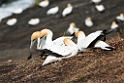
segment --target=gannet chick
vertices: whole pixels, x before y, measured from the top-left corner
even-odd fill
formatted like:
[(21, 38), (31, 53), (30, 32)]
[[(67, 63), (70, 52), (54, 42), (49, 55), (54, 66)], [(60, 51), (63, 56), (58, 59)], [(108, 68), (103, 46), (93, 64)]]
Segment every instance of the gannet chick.
[(97, 4), (101, 2), (103, 0), (91, 0), (92, 3)]
[(48, 6), (49, 4), (49, 0), (44, 0), (45, 1), (41, 1), (39, 4), (39, 6), (43, 7), (44, 8)]
[(122, 13), (120, 13), (120, 15), (116, 17), (117, 22), (118, 21), (122, 21), (123, 23), (124, 19), (124, 14)]
[(72, 13), (73, 7), (70, 3), (68, 3), (66, 8), (63, 10), (62, 15), (64, 17), (71, 13)]
[(30, 25), (35, 25), (39, 24), (40, 20), (39, 18), (33, 18), (29, 20), (28, 23)]
[(47, 11), (47, 15), (53, 14), (53, 15), (57, 13), (59, 11), (59, 7), (57, 6), (55, 7), (54, 7), (50, 9)]
[(94, 47), (101, 48), (102, 50), (106, 50), (110, 51), (115, 49), (115, 47), (113, 47), (102, 41), (98, 41), (95, 45)]
[(93, 23), (91, 17), (87, 17), (85, 20), (85, 25), (88, 27), (92, 27), (93, 25)]
[(6, 23), (7, 25), (12, 26), (16, 24), (17, 23), (17, 19), (16, 18), (13, 18), (9, 19)]
[(77, 28), (75, 23), (73, 22), (71, 22), (69, 28), (68, 27), (67, 32), (71, 35), (72, 35), (80, 30), (78, 29), (80, 28)]
[(112, 30), (117, 30), (119, 26), (118, 25), (115, 21), (113, 21), (111, 27)]
[(19, 14), (23, 12), (23, 9), (22, 8), (18, 8), (14, 10), (13, 13), (15, 14)]
[(105, 11), (105, 7), (102, 5), (96, 5), (95, 7), (98, 11), (102, 13), (103, 12)]
[(89, 35), (85, 37), (84, 32), (81, 31), (76, 33), (77, 40), (77, 44), (78, 48), (81, 52), (85, 52), (85, 51), (89, 50), (89, 49), (94, 47), (97, 41), (102, 40), (100, 39), (104, 37), (109, 33), (111, 33), (106, 31), (107, 30), (98, 30), (98, 31), (90, 33)]

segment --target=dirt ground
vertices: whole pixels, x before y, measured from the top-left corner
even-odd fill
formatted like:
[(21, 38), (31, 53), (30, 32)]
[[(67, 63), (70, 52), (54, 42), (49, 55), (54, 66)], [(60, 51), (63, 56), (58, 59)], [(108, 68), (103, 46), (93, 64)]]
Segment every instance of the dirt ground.
[[(81, 83), (123, 83), (124, 81), (124, 65), (123, 67), (124, 59), (124, 49), (123, 44), (124, 46), (124, 41), (118, 37), (116, 37), (115, 33), (111, 33), (108, 37), (107, 35), (109, 44), (117, 48), (113, 51), (105, 51), (98, 49), (93, 49), (87, 52), (82, 54), (78, 54), (77, 56), (54, 63), (51, 64), (43, 67), (39, 70), (35, 70), (37, 66), (42, 64), (43, 61), (39, 58), (35, 59), (40, 53), (35, 52), (33, 55), (34, 59), (33, 59), (29, 61), (25, 61), (29, 54), (30, 38), (31, 34), (35, 31), (38, 31), (44, 28), (48, 28), (52, 30), (54, 34), (53, 39), (62, 35), (65, 30), (69, 27), (70, 22), (75, 22), (77, 26), (87, 34), (100, 29), (110, 29), (111, 23), (111, 22), (116, 19), (114, 18), (122, 12), (123, 14), (124, 12), (124, 0), (105, 0), (100, 3), (104, 5), (106, 9), (104, 13), (100, 13), (94, 8), (94, 4), (90, 3), (90, 0), (51, 0), (50, 5), (46, 8), (42, 8), (38, 6), (32, 7), (31, 7), (26, 10), (21, 14), (17, 15), (13, 15), (9, 18), (16, 17), (18, 20), (17, 24), (11, 27), (6, 25), (7, 18), (3, 20), (0, 24), (0, 63), (1, 61), (0, 68), (0, 83), (23, 83), (21, 82), (28, 83)], [(73, 13), (64, 18), (61, 17), (61, 13), (64, 8), (65, 8), (67, 3), (71, 3), (74, 7)], [(47, 16), (46, 11), (50, 8), (56, 6), (57, 4), (60, 8), (60, 11), (55, 15), (51, 15)], [(89, 16), (93, 18), (94, 26), (89, 28), (84, 25), (84, 19)], [(32, 26), (27, 24), (31, 17), (35, 18), (36, 17), (40, 18), (40, 22), (41, 23), (36, 26)], [(124, 23), (122, 23), (118, 26), (123, 27), (124, 27)], [(9, 59), (13, 61), (12, 63), (7, 62)]]

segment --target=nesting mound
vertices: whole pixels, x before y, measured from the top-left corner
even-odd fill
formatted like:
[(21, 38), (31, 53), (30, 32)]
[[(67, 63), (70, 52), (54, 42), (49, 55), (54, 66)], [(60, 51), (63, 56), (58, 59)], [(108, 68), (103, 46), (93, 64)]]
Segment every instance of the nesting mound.
[(28, 83), (69, 83), (110, 83), (122, 83), (124, 80), (124, 57), (124, 40), (118, 37), (114, 38), (112, 38), (108, 43), (116, 48), (116, 50), (110, 51), (104, 51), (100, 49), (92, 49), (84, 53), (81, 53), (74, 57), (67, 59), (65, 59), (59, 62), (52, 63), (48, 65), (44, 66), (38, 70), (35, 68), (42, 64), (43, 61), (40, 59), (33, 59), (29, 61), (20, 61), (2, 64), (0, 66), (0, 82), (7, 83), (11, 82), (12, 83), (23, 83), (21, 82)]

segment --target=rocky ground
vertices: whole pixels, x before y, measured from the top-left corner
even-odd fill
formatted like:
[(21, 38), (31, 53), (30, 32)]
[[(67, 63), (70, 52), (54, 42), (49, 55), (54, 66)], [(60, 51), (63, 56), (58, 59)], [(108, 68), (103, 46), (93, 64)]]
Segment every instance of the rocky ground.
[[(123, 44), (124, 46), (124, 41), (120, 38), (119, 37), (115, 37), (115, 33), (111, 33), (108, 37), (107, 35), (109, 44), (117, 48), (113, 51), (105, 51), (98, 49), (93, 49), (87, 52), (68, 59), (63, 60), (60, 62), (53, 63), (49, 65), (45, 66), (40, 69), (36, 71), (35, 68), (40, 65), (41, 65), (43, 61), (38, 58), (39, 59), (33, 59), (27, 62), (25, 61), (29, 54), (30, 38), (31, 34), (35, 31), (36, 31), (40, 30), (44, 28), (48, 28), (52, 30), (54, 34), (54, 35), (53, 39), (62, 35), (65, 30), (69, 27), (70, 22), (75, 22), (77, 26), (87, 34), (100, 29), (110, 29), (111, 23), (115, 18), (118, 15), (122, 12), (123, 14), (124, 12), (123, 10), (124, 6), (123, 4), (124, 2), (123, 0), (105, 0), (100, 3), (104, 5), (106, 9), (105, 13), (100, 13), (94, 8), (94, 4), (90, 4), (90, 0), (52, 0), (50, 1), (50, 5), (46, 8), (42, 8), (38, 6), (31, 7), (26, 10), (21, 14), (17, 15), (12, 15), (12, 16), (3, 20), (0, 24), (0, 63), (1, 61), (0, 68), (0, 82), (3, 83), (19, 83), (23, 82), (28, 83), (40, 83), (38, 82), (45, 83), (51, 83), (49, 82), (58, 83), (123, 83), (124, 79), (124, 68), (123, 64), (124, 62), (124, 58), (123, 53), (124, 55), (124, 50)], [(68, 16), (64, 18), (61, 17), (61, 13), (64, 8), (65, 8), (67, 3), (72, 3), (73, 7), (74, 5), (74, 10), (71, 15)], [(56, 6), (57, 4), (60, 8), (60, 11), (55, 15), (46, 16), (46, 11), (50, 8)], [(84, 25), (84, 19), (89, 16), (91, 16), (93, 20), (94, 24), (94, 26), (89, 28)], [(27, 24), (28, 22), (33, 16), (33, 18), (37, 17), (40, 18), (40, 22), (41, 23), (36, 26), (32, 26)], [(6, 25), (6, 24), (7, 19), (14, 17), (16, 17), (18, 20), (17, 24), (13, 26), (10, 26)], [(40, 53), (35, 52), (33, 57), (37, 57)], [(120, 23), (120, 27), (124, 27), (124, 23)], [(11, 60), (13, 61), (10, 63), (6, 61)]]

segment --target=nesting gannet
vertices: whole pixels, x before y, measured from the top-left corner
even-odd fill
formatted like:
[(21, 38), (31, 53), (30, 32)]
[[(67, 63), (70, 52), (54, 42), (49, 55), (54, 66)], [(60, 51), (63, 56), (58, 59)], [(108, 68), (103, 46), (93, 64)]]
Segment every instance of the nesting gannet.
[(120, 13), (120, 15), (116, 17), (117, 22), (118, 21), (122, 21), (123, 23), (124, 19), (124, 14), (122, 13)]
[(101, 2), (103, 0), (91, 0), (92, 3), (97, 4)]
[(111, 27), (112, 30), (117, 30), (119, 26), (118, 25), (115, 21), (113, 21)]
[(14, 10), (13, 13), (15, 14), (19, 14), (23, 12), (23, 9), (22, 8), (18, 8)]
[(102, 5), (96, 5), (95, 8), (100, 12), (104, 12), (105, 11), (105, 7)]
[(77, 55), (78, 51), (77, 45), (69, 38), (65, 38), (63, 41), (65, 45), (60, 46), (56, 45), (53, 46), (52, 44), (49, 48), (50, 49), (46, 49), (49, 50), (54, 53), (59, 54), (57, 55), (61, 57), (57, 57), (53, 55), (48, 55), (46, 59), (42, 65), (42, 66), (52, 62), (54, 62), (58, 60), (60, 61), (61, 60), (65, 58), (69, 58), (73, 56)]
[[(104, 50), (111, 50), (115, 49), (115, 48), (107, 44), (106, 42), (100, 40), (98, 41), (97, 41), (94, 47), (97, 48), (95, 47), (103, 49)], [(84, 40), (83, 39), (86, 37), (84, 32), (82, 31), (80, 31), (76, 33), (76, 37), (80, 36), (81, 37), (80, 40)], [(78, 41), (79, 41), (79, 40), (78, 39)], [(82, 42), (83, 42), (84, 41), (82, 41)]]
[(73, 22), (71, 22), (69, 28), (68, 27), (67, 32), (71, 35), (79, 31), (79, 28), (77, 28), (75, 23)]
[(104, 35), (106, 35), (111, 32), (107, 32), (106, 30), (98, 30), (98, 31), (90, 33), (89, 35), (85, 37), (84, 32), (81, 31), (76, 33), (77, 41), (77, 45), (79, 50), (83, 52), (84, 52), (90, 48), (93, 48), (95, 46), (96, 42), (99, 42), (97, 41), (102, 40), (100, 39), (106, 36)]
[(29, 20), (28, 23), (30, 25), (35, 25), (39, 24), (40, 20), (39, 18), (33, 18)]
[(99, 40), (95, 45), (94, 47), (101, 48), (102, 50), (106, 50), (110, 51), (115, 49), (115, 47), (113, 47), (104, 42)]
[(73, 6), (69, 3), (68, 3), (66, 8), (63, 10), (62, 15), (64, 17), (72, 12), (73, 8)]
[(16, 24), (17, 23), (17, 19), (16, 18), (13, 18), (9, 19), (6, 23), (7, 25), (12, 26)]
[(39, 6), (43, 7), (44, 8), (48, 6), (49, 4), (49, 0), (44, 0), (45, 1), (41, 1), (39, 4)]
[(85, 25), (88, 27), (92, 27), (93, 25), (93, 23), (91, 17), (87, 17), (85, 20)]
[(59, 7), (57, 6), (55, 7), (54, 7), (50, 9), (47, 11), (47, 15), (54, 14), (55, 14), (59, 11)]

